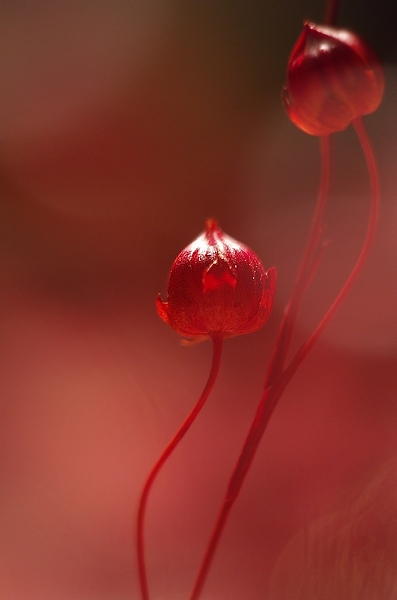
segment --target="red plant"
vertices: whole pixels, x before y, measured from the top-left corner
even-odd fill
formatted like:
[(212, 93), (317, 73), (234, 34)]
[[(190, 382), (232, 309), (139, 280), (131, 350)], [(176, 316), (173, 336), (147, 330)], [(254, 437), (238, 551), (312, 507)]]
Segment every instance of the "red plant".
[(204, 405), (215, 383), (219, 369), (222, 350), (223, 338), (255, 332), (262, 327), (269, 318), (273, 305), (276, 282), (276, 268), (266, 271), (256, 254), (246, 246), (228, 236), (221, 231), (215, 220), (211, 219), (207, 221), (205, 231), (179, 254), (172, 265), (168, 285), (167, 302), (162, 301), (158, 296), (156, 303), (159, 316), (179, 334), (198, 340), (209, 338), (213, 341), (213, 354), (212, 365), (206, 385), (194, 408), (163, 452), (148, 476), (141, 495), (138, 511), (137, 532), (137, 557), (142, 600), (149, 600), (149, 594), (144, 553), (144, 522), (147, 500), (155, 478), (166, 461), (191, 426)]
[[(274, 409), (285, 388), (343, 301), (365, 263), (374, 238), (379, 208), (379, 187), (377, 171), (372, 149), (360, 119), (377, 108), (381, 100), (384, 87), (383, 73), (379, 63), (367, 45), (354, 34), (328, 26), (317, 26), (307, 23), (289, 59), (284, 100), (285, 109), (292, 122), (305, 132), (321, 137), (322, 174), (316, 208), (306, 247), (292, 293), (282, 321), (266, 376), (263, 395), (232, 475), (189, 600), (198, 600), (230, 511), (238, 496)], [(147, 479), (141, 498), (138, 520), (138, 560), (142, 599), (149, 600), (144, 557), (144, 513), (149, 490), (159, 470), (192, 423), (209, 394), (218, 372), (222, 339), (231, 335), (253, 331), (265, 323), (271, 310), (275, 283), (274, 268), (266, 273), (255, 255), (244, 247), (222, 234), (214, 221), (209, 221), (206, 232), (178, 256), (171, 270), (167, 302), (157, 299), (159, 315), (179, 333), (194, 337), (210, 337), (214, 344), (213, 362), (209, 379), (197, 405), (158, 461)], [(353, 124), (361, 144), (370, 178), (371, 204), (366, 236), (360, 255), (342, 289), (313, 333), (287, 364), (291, 339), (304, 295), (320, 262), (324, 249), (322, 236), (324, 211), (329, 188), (331, 159), (329, 134), (345, 129), (349, 124)], [(330, 2), (328, 23), (332, 23), (336, 5)]]

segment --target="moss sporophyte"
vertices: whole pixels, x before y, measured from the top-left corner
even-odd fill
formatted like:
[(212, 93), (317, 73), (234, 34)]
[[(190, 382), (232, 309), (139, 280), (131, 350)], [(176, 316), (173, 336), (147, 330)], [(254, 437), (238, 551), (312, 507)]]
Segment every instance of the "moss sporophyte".
[(284, 106), (289, 117), (296, 126), (309, 134), (321, 136), (344, 130), (354, 119), (374, 112), (380, 104), (384, 89), (384, 76), (379, 61), (370, 47), (356, 35), (348, 31), (328, 26), (320, 26), (307, 22), (290, 56), (287, 72), (287, 83), (283, 96)]
[(152, 469), (146, 481), (139, 504), (137, 529), (137, 553), (142, 599), (149, 600), (149, 594), (144, 554), (144, 519), (149, 492), (160, 469), (188, 430), (204, 405), (215, 383), (219, 370), (223, 340), (228, 337), (255, 332), (261, 328), (269, 318), (273, 305), (276, 283), (276, 270), (272, 268), (266, 271), (257, 255), (246, 246), (233, 239), (222, 232), (215, 220), (207, 220), (205, 231), (179, 254), (172, 265), (168, 284), (167, 301), (165, 302), (158, 296), (156, 303), (159, 316), (177, 332), (185, 337), (196, 340), (211, 338), (213, 345), (212, 367), (206, 386), (193, 409)]
[[(325, 26), (306, 23), (289, 59), (286, 84), (283, 95), (284, 106), (291, 121), (304, 132), (319, 136), (322, 165), (319, 191), (311, 227), (295, 283), (274, 343), (274, 348), (265, 378), (263, 394), (230, 480), (189, 599), (197, 600), (200, 596), (231, 509), (238, 496), (273, 411), (285, 388), (343, 301), (366, 261), (375, 235), (379, 206), (379, 186), (377, 169), (372, 149), (361, 120), (362, 116), (374, 111), (380, 104), (384, 89), (383, 71), (376, 56), (366, 43), (353, 33), (333, 27), (337, 2), (329, 0)], [(144, 525), (147, 500), (157, 474), (190, 427), (211, 393), (219, 370), (223, 340), (232, 336), (254, 332), (266, 324), (272, 309), (276, 285), (276, 271), (274, 267), (266, 270), (254, 252), (222, 232), (215, 220), (207, 220), (205, 232), (182, 251), (171, 266), (166, 301), (158, 297), (156, 303), (159, 316), (178, 333), (187, 338), (197, 340), (211, 338), (213, 347), (212, 367), (206, 384), (195, 406), (153, 467), (145, 482), (139, 504), (136, 533), (138, 570), (142, 600), (150, 600), (144, 548)], [(331, 152), (329, 134), (346, 129), (351, 123), (355, 129), (364, 154), (370, 181), (371, 199), (366, 235), (360, 254), (343, 287), (314, 331), (293, 356), (289, 357), (290, 345), (304, 295), (310, 285), (324, 253), (323, 222), (330, 181)]]
[(263, 326), (268, 319), (272, 309), (275, 291), (276, 279), (275, 267), (266, 272), (257, 255), (251, 250), (222, 232), (215, 220), (207, 220), (205, 232), (181, 252), (172, 265), (168, 286), (167, 301), (163, 302), (159, 296), (157, 300), (157, 309), (161, 318), (180, 334), (192, 338), (209, 338), (218, 336), (224, 338), (254, 332)]

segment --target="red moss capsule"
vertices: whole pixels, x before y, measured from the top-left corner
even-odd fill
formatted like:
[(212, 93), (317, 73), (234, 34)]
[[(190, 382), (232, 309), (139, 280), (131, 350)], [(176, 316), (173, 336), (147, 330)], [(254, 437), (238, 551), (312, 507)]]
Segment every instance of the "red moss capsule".
[(226, 337), (253, 332), (262, 327), (269, 317), (272, 309), (275, 291), (276, 277), (275, 267), (266, 272), (256, 253), (223, 233), (214, 220), (208, 220), (205, 232), (181, 252), (172, 265), (168, 285), (167, 302), (158, 297), (156, 303), (158, 312), (161, 318), (180, 334), (188, 337), (203, 338), (217, 336)]
[(305, 23), (304, 28), (290, 56), (287, 72), (287, 82), (283, 95), (283, 103), (289, 117), (294, 124), (307, 133), (320, 136), (344, 130), (355, 118), (371, 113), (376, 110), (382, 99), (384, 88), (384, 78), (383, 71), (378, 59), (366, 43), (354, 34), (348, 31), (326, 26), (317, 26), (311, 23)]

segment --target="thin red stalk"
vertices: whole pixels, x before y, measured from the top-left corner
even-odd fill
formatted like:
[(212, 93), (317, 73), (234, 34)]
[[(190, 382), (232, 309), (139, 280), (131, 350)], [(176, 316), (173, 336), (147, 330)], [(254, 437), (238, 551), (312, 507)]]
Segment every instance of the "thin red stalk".
[[(306, 343), (298, 352), (288, 367), (275, 381), (272, 372), (268, 372), (264, 392), (238, 461), (230, 479), (228, 488), (194, 586), (190, 600), (198, 600), (203, 587), (222, 533), (231, 509), (240, 491), (253, 460), (257, 449), (274, 409), (286, 386), (340, 306), (365, 263), (374, 238), (378, 216), (380, 195), (379, 190), (379, 182), (375, 159), (371, 146), (360, 118), (353, 123), (363, 150), (370, 178), (371, 196), (371, 205), (368, 225), (365, 240), (359, 257), (351, 273), (341, 291), (315, 331)], [(279, 369), (277, 362), (273, 368)]]
[(155, 480), (159, 472), (176, 447), (185, 435), (202, 409), (214, 386), (219, 370), (222, 352), (223, 340), (221, 336), (215, 336), (212, 338), (213, 346), (212, 365), (208, 379), (202, 393), (194, 407), (180, 428), (166, 447), (148, 475), (141, 494), (138, 510), (136, 529), (137, 562), (141, 594), (142, 600), (149, 600), (149, 593), (145, 559), (144, 528), (145, 515), (147, 503), (150, 491)]
[(263, 395), (254, 420), (252, 424), (236, 466), (229, 482), (227, 492), (225, 496), (214, 528), (196, 580), (189, 600), (198, 600), (200, 596), (215, 554), (218, 544), (231, 509), (239, 493), (246, 475), (250, 467), (256, 451), (267, 424), (279, 398), (287, 385), (288, 380), (281, 377), (272, 387), (265, 390)]
[(297, 276), (293, 288), (275, 344), (273, 354), (267, 372), (265, 388), (270, 386), (282, 373), (290, 345), (291, 339), (304, 294), (319, 263), (318, 256), (319, 245), (323, 229), (323, 220), (330, 183), (331, 164), (330, 145), (330, 140), (329, 136), (320, 137), (321, 171), (320, 182), (316, 205), (309, 234)]
[(329, 0), (326, 7), (325, 22), (326, 25), (333, 26), (335, 23), (339, 4), (339, 0)]
[(366, 262), (375, 237), (378, 219), (380, 204), (380, 194), (379, 177), (374, 154), (368, 137), (360, 117), (352, 122), (357, 134), (365, 158), (370, 179), (371, 197), (371, 205), (366, 237), (361, 252), (357, 261), (342, 289), (334, 301), (332, 305), (314, 332), (309, 339), (301, 348), (296, 355), (288, 368), (295, 371), (310, 351), (313, 346), (337, 311), (359, 275)]

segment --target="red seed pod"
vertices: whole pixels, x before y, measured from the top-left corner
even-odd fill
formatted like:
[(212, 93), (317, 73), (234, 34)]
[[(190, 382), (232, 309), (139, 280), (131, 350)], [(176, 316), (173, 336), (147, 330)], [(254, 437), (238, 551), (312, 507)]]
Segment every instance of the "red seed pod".
[(283, 101), (286, 112), (293, 123), (307, 133), (320, 136), (344, 130), (355, 118), (371, 113), (376, 110), (380, 103), (384, 92), (384, 74), (379, 61), (369, 46), (356, 35), (348, 31), (326, 26), (317, 26), (311, 23), (306, 23), (290, 57), (287, 70), (287, 83), (283, 93)]
[(254, 332), (264, 325), (271, 313), (275, 293), (276, 271), (274, 267), (266, 272), (258, 257), (252, 250), (223, 233), (214, 220), (208, 220), (205, 232), (181, 252), (172, 265), (168, 285), (167, 302), (162, 301), (159, 295), (156, 301), (157, 309), (161, 318), (180, 334), (189, 337), (207, 338), (217, 335), (225, 337)]

